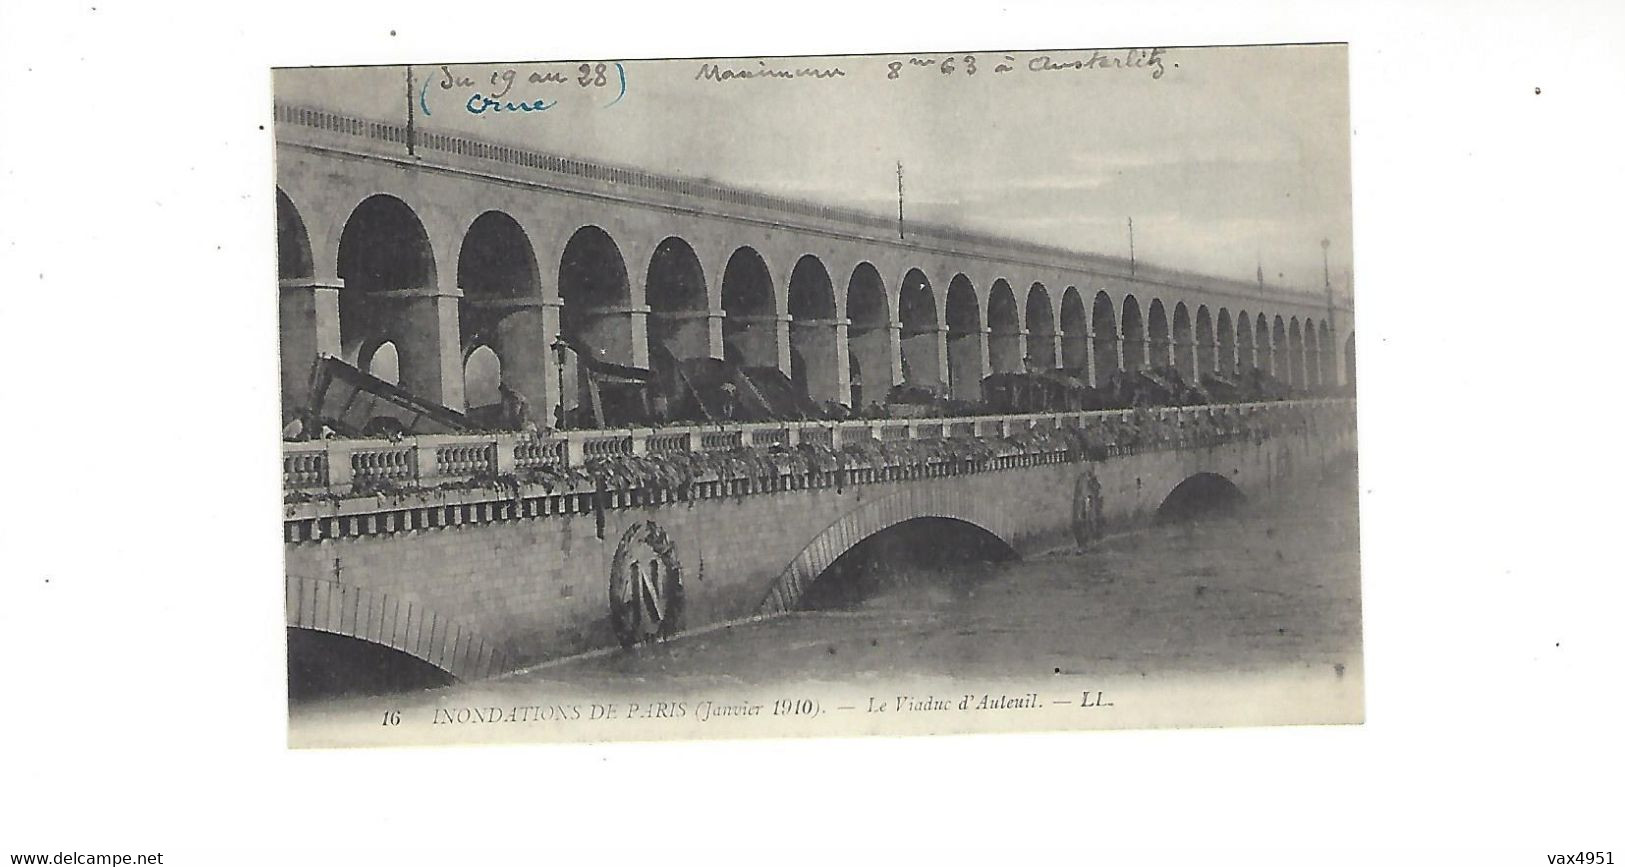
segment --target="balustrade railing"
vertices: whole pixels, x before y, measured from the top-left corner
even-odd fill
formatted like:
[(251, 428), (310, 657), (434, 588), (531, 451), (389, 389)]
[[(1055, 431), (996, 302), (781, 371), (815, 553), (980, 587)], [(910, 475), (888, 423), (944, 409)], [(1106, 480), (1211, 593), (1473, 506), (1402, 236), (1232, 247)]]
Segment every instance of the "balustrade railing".
[[(691, 426), (652, 429), (565, 431), (544, 436), (512, 433), (421, 436), (398, 439), (337, 439), (284, 443), (283, 480), (285, 491), (351, 493), (385, 490), (391, 486), (431, 486), (549, 468), (561, 470), (620, 455), (728, 451), (746, 445), (765, 450), (811, 446), (830, 450), (862, 443), (884, 444), (971, 437), (989, 439), (1051, 436), (1064, 428), (1092, 433), (1106, 456), (1263, 438), (1270, 432), (1268, 421), (1299, 409), (1342, 405), (1352, 408), (1352, 401), (1338, 398), (1267, 403), (1028, 414), (988, 417), (894, 421), (801, 422), (742, 424), (723, 429)], [(994, 467), (1024, 465), (1034, 454), (998, 457)]]

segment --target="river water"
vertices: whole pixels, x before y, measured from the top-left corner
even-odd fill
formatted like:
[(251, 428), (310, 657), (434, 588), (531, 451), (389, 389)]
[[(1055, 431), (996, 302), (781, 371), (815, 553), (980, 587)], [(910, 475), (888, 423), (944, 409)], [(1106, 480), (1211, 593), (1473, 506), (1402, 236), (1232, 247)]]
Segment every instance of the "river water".
[[(825, 608), (681, 636), (663, 643), (563, 660), (499, 679), (391, 698), (426, 719), (436, 708), (538, 704), (542, 695), (559, 703), (605, 701), (628, 696), (665, 696), (693, 707), (698, 697), (770, 695), (790, 684), (831, 688), (860, 704), (866, 695), (895, 693), (897, 683), (1050, 683), (1199, 682), (1293, 673), (1314, 683), (1358, 681), (1361, 643), (1356, 489), (1352, 468), (1192, 519), (1107, 537), (1085, 551), (1065, 550), (1019, 560), (953, 562), (927, 567), (895, 562), (880, 564), (884, 576), (866, 597)], [(361, 716), (379, 705), (345, 699), (295, 707), (294, 721)]]
[(859, 603), (733, 626), (648, 647), (541, 667), (512, 681), (606, 686), (636, 683), (679, 686), (882, 680), (903, 676), (988, 678), (1074, 672), (1105, 674), (1248, 672), (1300, 665), (1333, 667), (1358, 662), (1360, 640), (1357, 514), (1353, 473), (1344, 472), (1215, 515), (1108, 537), (1087, 551), (1058, 551), (1025, 560), (966, 562), (923, 570), (896, 569), (878, 591)]

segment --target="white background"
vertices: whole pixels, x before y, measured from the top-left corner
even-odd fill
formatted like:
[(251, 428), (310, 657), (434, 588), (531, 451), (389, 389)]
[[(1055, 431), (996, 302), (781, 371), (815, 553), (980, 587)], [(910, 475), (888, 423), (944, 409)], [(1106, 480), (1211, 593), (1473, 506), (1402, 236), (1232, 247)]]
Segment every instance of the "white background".
[[(1301, 2), (1136, 4), (1055, 12), (1013, 4), (745, 3), (729, 10), (686, 5), (456, 3), (197, 5), (77, 1), (0, 6), (0, 371), (0, 565), (0, 736), (0, 852), (165, 852), (165, 864), (683, 863), (696, 857), (751, 863), (857, 860), (1004, 862), (1027, 850), (1051, 850), (1057, 862), (1546, 864), (1546, 853), (1610, 848), (1625, 862), (1619, 735), (1618, 368), (1622, 173), (1620, 7), (1611, 3), (1364, 4), (1357, 10)], [(1358, 727), (947, 738), (293, 753), (284, 744), (277, 433), (270, 65), (1166, 45), (1311, 40), (1351, 42), (1368, 722)]]

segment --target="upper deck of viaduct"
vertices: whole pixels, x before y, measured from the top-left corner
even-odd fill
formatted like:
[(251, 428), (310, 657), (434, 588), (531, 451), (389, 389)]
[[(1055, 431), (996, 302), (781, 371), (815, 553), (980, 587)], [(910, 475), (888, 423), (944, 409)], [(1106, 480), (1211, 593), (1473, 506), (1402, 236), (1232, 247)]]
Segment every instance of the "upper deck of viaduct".
[(736, 357), (744, 363), (779, 367), (819, 399), (855, 404), (857, 385), (923, 384), (974, 400), (987, 373), (1066, 367), (1095, 382), (1111, 370), (1170, 365), (1192, 374), (1261, 368), (1302, 386), (1347, 382), (1339, 340), (1353, 331), (1353, 311), (1348, 299), (1179, 271), (950, 228), (894, 219), (692, 179), (569, 158), (442, 133), (419, 132), (409, 149), (406, 127), (305, 106), (276, 107), (278, 229), (285, 400), (298, 402), (313, 358), (325, 352), (363, 365), (383, 343), (395, 345), (403, 385), (452, 407), (464, 407), (464, 364), (481, 347), (499, 356), (503, 380), (551, 405), (572, 388), (555, 373), (546, 348), (565, 332), (609, 360), (649, 367), (653, 345), (680, 357)]

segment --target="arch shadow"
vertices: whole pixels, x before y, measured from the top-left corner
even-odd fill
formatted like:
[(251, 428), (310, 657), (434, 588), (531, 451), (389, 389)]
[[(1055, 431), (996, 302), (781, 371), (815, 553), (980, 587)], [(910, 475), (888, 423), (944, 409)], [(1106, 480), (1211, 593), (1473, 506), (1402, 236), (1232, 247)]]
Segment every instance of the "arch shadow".
[(1232, 480), (1220, 474), (1209, 472), (1199, 472), (1187, 477), (1174, 487), (1158, 506), (1153, 519), (1154, 524), (1171, 524), (1227, 514), (1245, 502), (1245, 496)]
[(288, 576), (286, 580), (286, 627), (349, 637), (401, 652), (433, 667), (458, 680), (479, 679), (506, 670), (503, 651), (472, 629), (417, 603), (376, 589), (345, 584), (324, 579)]
[(781, 572), (757, 610), (758, 616), (770, 616), (795, 610), (809, 587), (843, 554), (875, 534), (910, 520), (922, 518), (941, 518), (957, 520), (974, 526), (994, 537), (1013, 552), (1011, 519), (995, 506), (969, 494), (943, 489), (916, 489), (897, 492), (883, 498), (871, 501), (844, 516), (814, 538)]

